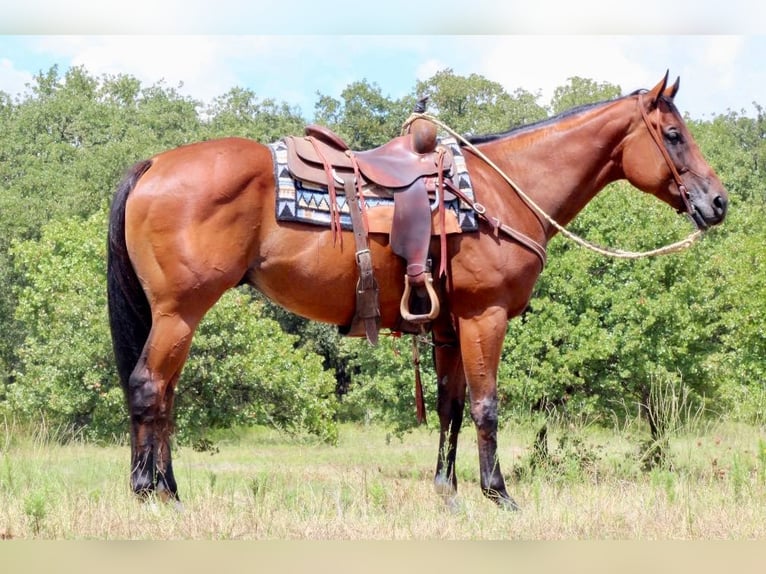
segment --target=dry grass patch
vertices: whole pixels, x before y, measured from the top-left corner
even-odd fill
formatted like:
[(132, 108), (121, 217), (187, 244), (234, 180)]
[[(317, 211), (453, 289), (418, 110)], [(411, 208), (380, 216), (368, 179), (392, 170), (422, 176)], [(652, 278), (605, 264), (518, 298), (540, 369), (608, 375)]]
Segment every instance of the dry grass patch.
[(458, 459), (459, 494), (457, 508), (449, 510), (433, 491), (431, 479), (436, 460), (437, 433), (424, 428), (397, 441), (376, 428), (342, 427), (339, 446), (291, 442), (265, 430), (219, 440), (214, 452), (197, 452), (190, 448), (177, 448), (175, 462), (184, 508), (180, 513), (170, 505), (137, 503), (128, 489), (128, 445), (100, 447), (79, 443), (61, 445), (53, 441), (7, 435), (0, 457), (0, 537), (15, 539), (150, 539), (167, 540), (272, 539), (355, 540), (448, 539), (452, 540), (695, 539), (761, 539), (766, 537), (766, 446), (762, 429), (722, 424), (703, 436), (684, 436), (671, 441), (673, 468), (642, 471), (637, 459), (638, 443), (629, 433), (587, 429), (551, 432), (551, 452), (556, 463), (546, 468), (530, 468), (529, 453), (534, 429), (510, 428), (502, 432), (500, 457), (512, 494), (523, 510), (516, 513), (500, 511), (480, 494), (475, 439), (471, 428), (463, 433)]

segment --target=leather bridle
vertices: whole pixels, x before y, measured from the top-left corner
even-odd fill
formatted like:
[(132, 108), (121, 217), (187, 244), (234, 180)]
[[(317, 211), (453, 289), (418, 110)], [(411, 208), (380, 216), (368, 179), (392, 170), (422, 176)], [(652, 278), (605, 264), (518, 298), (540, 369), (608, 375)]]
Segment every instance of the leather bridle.
[[(657, 118), (656, 126), (651, 123), (649, 116), (645, 108), (643, 94), (639, 94), (638, 102), (641, 113), (647, 128), (666, 162), (677, 186), (688, 215), (693, 218), (694, 208), (691, 204), (688, 191), (682, 179), (679, 171), (672, 160), (662, 139), (660, 120), (660, 111), (659, 106), (656, 106)], [(688, 171), (688, 168), (682, 168), (682, 171)]]

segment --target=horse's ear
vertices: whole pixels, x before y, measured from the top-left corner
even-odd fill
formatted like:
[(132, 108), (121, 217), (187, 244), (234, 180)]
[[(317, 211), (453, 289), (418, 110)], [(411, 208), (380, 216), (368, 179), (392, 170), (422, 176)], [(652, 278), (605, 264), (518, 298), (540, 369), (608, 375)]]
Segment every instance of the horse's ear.
[(667, 88), (664, 92), (664, 96), (668, 99), (673, 100), (678, 91), (680, 84), (680, 77), (677, 78), (673, 85)]
[(651, 104), (652, 108), (656, 107), (658, 103), (659, 99), (663, 94), (666, 88), (669, 74), (669, 69), (665, 75), (663, 79), (651, 90), (647, 94), (648, 99)]

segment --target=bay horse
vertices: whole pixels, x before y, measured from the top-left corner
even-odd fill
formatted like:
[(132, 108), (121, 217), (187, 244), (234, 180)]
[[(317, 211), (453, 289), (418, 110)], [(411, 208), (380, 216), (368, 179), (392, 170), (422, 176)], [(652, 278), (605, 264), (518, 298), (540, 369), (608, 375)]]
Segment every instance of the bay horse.
[[(199, 322), (226, 290), (248, 283), (276, 303), (305, 318), (340, 326), (349, 324), (354, 314), (357, 271), (351, 231), (339, 245), (330, 230), (302, 223), (278, 221), (275, 214), (275, 178), (272, 154), (265, 144), (233, 137), (183, 145), (133, 165), (116, 191), (111, 208), (108, 233), (108, 300), (113, 347), (130, 417), (132, 491), (178, 502), (170, 446), (174, 392)], [(457, 493), (455, 457), (468, 389), (469, 409), (478, 437), (480, 487), (484, 495), (504, 508), (518, 508), (507, 491), (497, 456), (497, 374), (508, 321), (526, 308), (545, 260), (531, 245), (545, 246), (558, 229), (531, 208), (500, 173), (511, 174), (518, 187), (555, 221), (564, 226), (608, 183), (623, 179), (689, 217), (700, 231), (724, 221), (728, 199), (722, 183), (704, 158), (673, 102), (680, 83), (668, 84), (668, 73), (653, 89), (579, 107), (549, 119), (503, 133), (472, 138), (464, 156), (477, 201), (475, 209), (485, 214), (477, 232), (448, 235), (446, 254), (439, 251), (440, 240), (433, 239), (431, 253), (437, 263), (445, 256), (448, 272), (435, 283), (442, 309), (429, 325), (437, 377), (440, 438), (434, 483), (437, 492), (450, 502)], [(399, 320), (405, 261), (392, 253), (387, 235), (370, 235), (370, 252), (379, 289), (380, 328), (393, 330)], [(503, 231), (511, 228), (529, 241), (519, 241)]]

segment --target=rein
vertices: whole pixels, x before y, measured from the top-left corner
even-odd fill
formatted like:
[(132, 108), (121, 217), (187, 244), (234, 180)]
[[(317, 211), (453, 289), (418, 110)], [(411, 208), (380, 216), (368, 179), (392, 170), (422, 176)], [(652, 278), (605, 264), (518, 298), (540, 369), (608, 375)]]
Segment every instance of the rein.
[[(403, 124), (403, 132), (412, 121), (418, 118), (423, 118), (437, 125), (461, 142), (501, 176), (530, 208), (538, 213), (564, 236), (579, 245), (602, 255), (615, 258), (632, 259), (668, 254), (688, 249), (704, 232), (698, 229), (682, 240), (653, 250), (638, 252), (599, 246), (571, 232), (556, 221), (531, 199), (518, 185), (481, 151), (460, 134), (430, 114), (415, 112)], [(496, 230), (500, 230), (532, 250), (545, 263), (545, 249), (533, 240), (502, 223), (496, 218), (491, 218), (486, 215), (486, 208), (478, 202), (470, 202), (463, 194), (458, 194), (461, 200), (468, 204), (478, 216), (491, 224)], [(687, 190), (667, 151), (658, 136), (654, 131), (642, 105), (639, 106), (648, 129), (663, 155), (679, 188), (680, 192), (689, 214), (692, 208), (689, 203)]]

